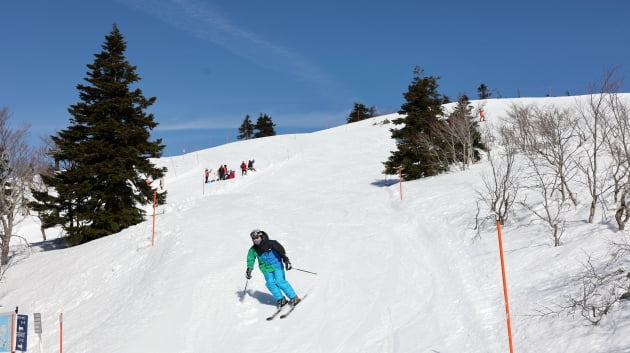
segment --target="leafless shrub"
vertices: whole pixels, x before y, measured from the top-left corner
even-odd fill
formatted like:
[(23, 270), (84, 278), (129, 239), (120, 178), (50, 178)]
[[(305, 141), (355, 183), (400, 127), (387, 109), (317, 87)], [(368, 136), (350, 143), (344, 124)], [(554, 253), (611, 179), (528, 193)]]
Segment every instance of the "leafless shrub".
[(563, 307), (568, 313), (573, 315), (578, 313), (591, 324), (596, 325), (612, 310), (614, 305), (619, 301), (623, 293), (630, 291), (630, 280), (627, 274), (627, 270), (620, 268), (620, 264), (616, 257), (599, 268), (593, 264), (592, 258), (589, 256), (584, 266), (584, 271), (575, 277), (579, 288), (575, 295), (567, 297), (566, 303)]
[(2, 224), (0, 231), (0, 265), (4, 266), (9, 264), (10, 239), (14, 236), (13, 228), (17, 218), (28, 211), (27, 204), (35, 173), (39, 168), (41, 159), (35, 150), (26, 143), (25, 139), (28, 129), (28, 125), (14, 130), (7, 124), (11, 116), (7, 107), (0, 109), (0, 220)]
[[(502, 225), (506, 223), (512, 210), (516, 198), (519, 191), (518, 178), (520, 171), (515, 163), (517, 151), (516, 146), (513, 142), (514, 137), (511, 130), (507, 128), (499, 128), (499, 143), (504, 147), (495, 155), (492, 151), (488, 150), (488, 160), (490, 167), (489, 174), (484, 173), (482, 176), (483, 184), (483, 189), (477, 191), (478, 199), (486, 207), (487, 213), (485, 213), (484, 219), (497, 218)], [(479, 222), (477, 215), (477, 225)]]
[(566, 109), (562, 110), (554, 107), (527, 107), (513, 106), (508, 114), (508, 120), (514, 127), (514, 132), (519, 149), (525, 153), (529, 161), (545, 169), (546, 173), (554, 175), (558, 180), (558, 191), (563, 202), (569, 198), (575, 207), (579, 203), (570, 185), (570, 180), (574, 179), (577, 169), (577, 155), (580, 142), (577, 130), (577, 118), (573, 111)]
[(608, 113), (605, 121), (608, 128), (608, 132), (604, 137), (606, 149), (612, 160), (610, 170), (610, 180), (608, 183), (612, 189), (613, 201), (619, 205), (616, 208), (615, 217), (619, 230), (624, 230), (627, 222), (630, 218), (630, 207), (628, 204), (628, 198), (630, 194), (630, 108), (627, 101), (623, 101), (620, 95), (615, 93), (606, 94), (606, 103)]
[(565, 314), (574, 318), (577, 314), (592, 325), (597, 325), (610, 313), (615, 309), (615, 305), (621, 300), (630, 299), (630, 275), (624, 265), (623, 258), (630, 254), (630, 249), (626, 238), (623, 244), (614, 244), (608, 261), (598, 267), (592, 257), (587, 255), (587, 261), (583, 265), (583, 271), (574, 276), (575, 289), (573, 294), (565, 296), (565, 301), (560, 304), (555, 304), (553, 308), (546, 306), (536, 309), (536, 313), (528, 316), (533, 317), (558, 316)]
[(615, 69), (607, 71), (601, 83), (593, 84), (588, 88), (589, 98), (587, 104), (577, 104), (577, 110), (582, 122), (579, 126), (579, 134), (583, 142), (582, 147), (586, 162), (578, 165), (584, 174), (591, 199), (590, 204), (588, 222), (593, 223), (595, 215), (597, 204), (602, 201), (602, 196), (607, 190), (606, 180), (614, 173), (615, 163), (606, 163), (602, 156), (606, 146), (606, 136), (614, 132), (615, 128), (611, 123), (613, 112), (609, 104), (611, 96), (615, 97), (621, 86), (621, 81), (614, 78)]

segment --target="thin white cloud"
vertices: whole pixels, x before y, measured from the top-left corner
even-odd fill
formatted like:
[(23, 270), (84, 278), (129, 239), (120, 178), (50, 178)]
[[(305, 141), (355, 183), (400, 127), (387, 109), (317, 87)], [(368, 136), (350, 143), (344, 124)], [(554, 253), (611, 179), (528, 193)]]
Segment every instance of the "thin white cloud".
[(330, 76), (299, 54), (269, 41), (252, 32), (234, 25), (218, 11), (207, 5), (194, 0), (124, 0), (123, 4), (130, 6), (157, 18), (170, 25), (188, 32), (197, 37), (220, 46), (261, 66), (283, 72), (289, 71), (289, 73), (301, 79), (315, 84), (323, 88), (339, 87), (338, 83)]
[[(279, 126), (285, 127), (306, 128), (327, 128), (340, 125), (345, 122), (347, 112), (320, 112), (298, 113), (275, 113), (271, 111), (266, 113), (270, 115), (275, 123)], [(197, 129), (205, 130), (214, 129), (234, 129), (242, 123), (244, 117), (231, 115), (230, 116), (214, 117), (198, 117), (191, 119), (185, 119), (181, 118), (173, 119), (177, 122), (162, 123), (155, 129), (158, 131), (196, 130)], [(254, 124), (259, 116), (250, 114), (250, 118)]]

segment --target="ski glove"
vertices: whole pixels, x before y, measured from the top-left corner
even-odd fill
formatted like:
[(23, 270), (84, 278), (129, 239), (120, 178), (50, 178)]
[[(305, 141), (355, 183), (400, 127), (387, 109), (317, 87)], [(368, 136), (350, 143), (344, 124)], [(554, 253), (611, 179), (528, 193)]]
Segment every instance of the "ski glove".
[(245, 275), (248, 280), (252, 278), (251, 272), (252, 274), (252, 270), (251, 268), (247, 268), (246, 271), (246, 275)]
[(285, 264), (285, 268), (287, 271), (292, 269), (292, 266), (288, 257), (287, 256), (283, 256), (282, 260)]

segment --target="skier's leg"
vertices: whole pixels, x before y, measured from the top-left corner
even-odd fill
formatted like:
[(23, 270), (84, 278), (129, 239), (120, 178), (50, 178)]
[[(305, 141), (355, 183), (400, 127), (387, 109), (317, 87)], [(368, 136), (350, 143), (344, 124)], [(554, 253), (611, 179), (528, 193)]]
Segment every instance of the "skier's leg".
[(269, 290), (275, 299), (278, 300), (282, 299), (284, 297), (276, 281), (276, 278), (274, 274), (276, 272), (271, 272), (267, 273), (263, 273), (266, 281), (266, 286)]
[(296, 297), (296, 294), (290, 283), (286, 280), (285, 275), (285, 271), (281, 269), (280, 269), (273, 272), (272, 273), (275, 279), (275, 282), (278, 288), (284, 292), (289, 299)]

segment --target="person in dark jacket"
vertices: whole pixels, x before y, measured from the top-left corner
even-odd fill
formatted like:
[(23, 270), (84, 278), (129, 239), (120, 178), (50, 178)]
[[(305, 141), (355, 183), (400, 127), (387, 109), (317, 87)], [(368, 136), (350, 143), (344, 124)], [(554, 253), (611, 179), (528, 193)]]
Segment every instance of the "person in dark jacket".
[[(289, 282), (285, 279), (285, 267), (287, 271), (292, 269), (291, 263), (283, 247), (278, 241), (269, 239), (268, 235), (263, 231), (255, 228), (250, 234), (253, 244), (250, 248), (247, 255), (247, 260), (246, 279), (252, 279), (251, 274), (256, 260), (258, 260), (259, 267), (265, 278), (267, 287), (276, 300), (278, 309), (287, 304), (294, 306), (298, 304), (301, 300), (297, 295)], [(290, 298), (287, 301), (286, 297)]]
[(224, 170), (223, 165), (220, 165), (219, 169), (218, 167), (218, 180), (223, 180), (224, 178), (225, 171)]

